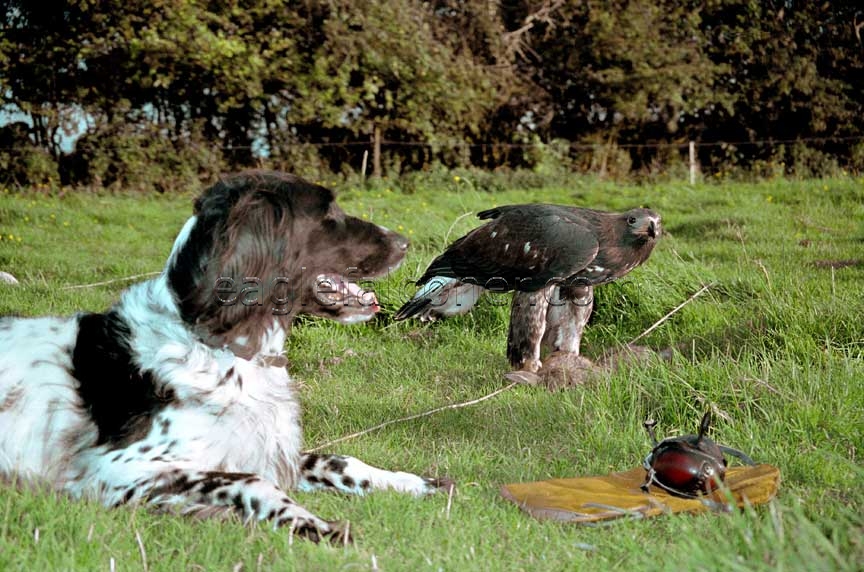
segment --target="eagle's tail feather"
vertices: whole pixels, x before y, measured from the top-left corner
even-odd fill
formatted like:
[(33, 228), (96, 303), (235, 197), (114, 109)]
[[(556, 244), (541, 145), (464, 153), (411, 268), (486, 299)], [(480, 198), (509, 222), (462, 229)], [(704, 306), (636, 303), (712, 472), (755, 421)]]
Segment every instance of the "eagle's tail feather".
[(393, 318), (396, 321), (401, 321), (419, 314), (424, 308), (430, 304), (432, 300), (429, 298), (416, 298), (416, 297), (409, 300), (404, 304), (400, 308), (396, 313)]

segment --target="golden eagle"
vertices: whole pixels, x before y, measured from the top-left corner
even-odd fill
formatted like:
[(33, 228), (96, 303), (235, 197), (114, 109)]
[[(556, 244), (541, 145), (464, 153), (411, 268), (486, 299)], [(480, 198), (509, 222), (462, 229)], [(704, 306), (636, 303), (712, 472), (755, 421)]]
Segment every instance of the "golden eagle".
[(622, 277), (649, 257), (661, 232), (660, 216), (652, 210), (639, 208), (620, 213), (551, 204), (522, 204), (498, 207), (480, 212), (477, 218), (489, 221), (454, 242), (432, 262), (417, 283), (422, 288), (393, 316), (397, 321), (418, 315), (424, 321), (465, 313), (473, 307), (483, 290), (502, 292), (514, 290), (507, 353), (513, 368), (535, 371), (540, 368), (540, 346), (547, 345), (551, 350), (578, 353), (583, 330), (592, 312), (594, 287)]

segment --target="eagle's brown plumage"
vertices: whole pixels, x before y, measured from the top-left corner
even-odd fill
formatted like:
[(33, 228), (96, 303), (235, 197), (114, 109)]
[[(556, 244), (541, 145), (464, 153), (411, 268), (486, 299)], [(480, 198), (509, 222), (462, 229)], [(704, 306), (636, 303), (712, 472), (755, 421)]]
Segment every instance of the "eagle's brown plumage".
[(648, 259), (661, 232), (659, 215), (648, 209), (640, 208), (621, 213), (551, 204), (523, 204), (498, 207), (477, 214), (480, 219), (490, 221), (457, 240), (433, 261), (417, 283), (422, 289), (395, 314), (396, 321), (419, 315), (424, 319), (464, 313), (476, 302), (476, 296), (456, 302), (447, 296), (464, 290), (465, 283), (498, 292), (514, 290), (508, 346), (508, 357), (514, 367), (532, 369), (539, 367), (540, 344), (544, 342), (554, 351), (579, 352), (579, 341), (590, 314), (594, 287), (620, 278)]

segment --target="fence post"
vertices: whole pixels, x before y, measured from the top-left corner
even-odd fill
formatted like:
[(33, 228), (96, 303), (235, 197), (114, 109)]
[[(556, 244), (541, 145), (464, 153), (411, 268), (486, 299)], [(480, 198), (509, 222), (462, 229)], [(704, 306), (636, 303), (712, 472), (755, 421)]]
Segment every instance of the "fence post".
[(381, 160), (381, 144), (382, 134), (380, 124), (375, 123), (373, 134), (373, 178), (380, 179), (382, 175)]
[(365, 180), (367, 167), (368, 153), (369, 155), (368, 149), (364, 150), (363, 154), (361, 170), (361, 180)]
[(689, 176), (691, 185), (695, 185), (696, 179), (696, 165), (695, 142), (690, 140), (689, 145)]

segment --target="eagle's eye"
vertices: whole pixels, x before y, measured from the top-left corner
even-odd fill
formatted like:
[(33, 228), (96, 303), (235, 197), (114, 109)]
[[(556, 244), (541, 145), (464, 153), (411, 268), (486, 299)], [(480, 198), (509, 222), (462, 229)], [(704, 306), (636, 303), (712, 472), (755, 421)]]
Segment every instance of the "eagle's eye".
[(632, 216), (628, 217), (627, 221), (629, 225), (635, 225), (637, 221), (636, 217)]

